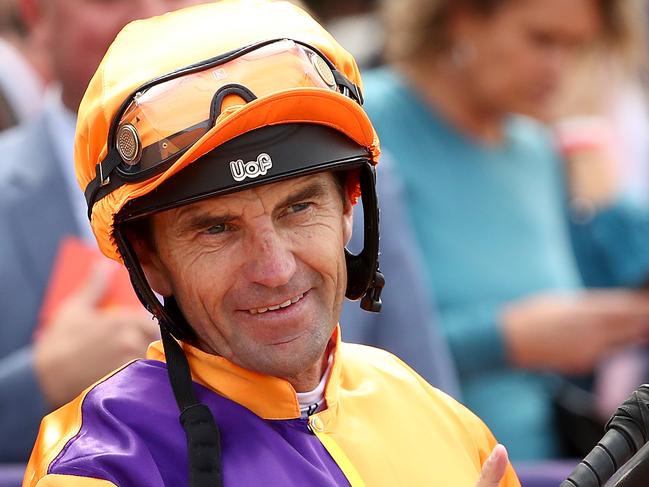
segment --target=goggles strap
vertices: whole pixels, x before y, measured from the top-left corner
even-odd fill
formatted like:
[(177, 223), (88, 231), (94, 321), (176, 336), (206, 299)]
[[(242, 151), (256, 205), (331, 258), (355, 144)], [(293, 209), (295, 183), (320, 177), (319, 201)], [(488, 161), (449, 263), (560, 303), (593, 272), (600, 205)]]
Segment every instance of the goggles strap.
[(368, 211), (369, 213), (368, 218), (364, 218), (364, 238), (368, 251), (374, 262), (370, 263), (371, 269), (371, 277), (367, 285), (367, 288), (361, 301), (360, 305), (363, 310), (379, 313), (382, 306), (381, 296), (382, 290), (385, 284), (385, 279), (379, 268), (379, 254), (380, 214), (378, 204), (378, 196), (376, 190), (376, 172), (373, 166), (367, 165), (364, 172), (365, 176), (360, 179), (362, 199), (364, 203), (363, 208), (369, 207)]
[(360, 304), (361, 308), (367, 311), (377, 313), (381, 312), (382, 305), (381, 294), (385, 283), (385, 279), (377, 264), (371, 283), (368, 289), (362, 299)]
[(257, 97), (251, 90), (244, 86), (236, 83), (233, 83), (222, 86), (214, 95), (210, 108), (210, 117), (209, 126), (210, 128), (214, 126), (218, 117), (222, 111), (222, 105), (226, 96), (231, 95), (235, 95), (241, 97), (247, 104), (257, 99)]
[(379, 269), (378, 257), (379, 253), (379, 220), (378, 201), (375, 184), (375, 171), (368, 161), (360, 167), (361, 199), (362, 197), (364, 224), (363, 249), (357, 256), (345, 249), (345, 254), (348, 278), (346, 293), (347, 298), (353, 300), (361, 299), (360, 308), (373, 312), (380, 312), (382, 304), (380, 296), (385, 280)]
[(355, 99), (358, 104), (362, 106), (364, 102), (362, 92), (358, 86), (353, 83), (346, 77), (342, 73), (337, 70), (332, 70), (333, 75), (336, 82), (338, 86), (342, 86), (343, 90), (347, 90), (347, 93), (343, 92), (345, 95)]
[(95, 169), (96, 175), (94, 179), (89, 183), (84, 192), (85, 197), (88, 208), (88, 218), (91, 219), (92, 209), (97, 198), (100, 188), (109, 184), (112, 171), (122, 162), (119, 156), (116, 152), (109, 149), (107, 157), (103, 161), (96, 165)]

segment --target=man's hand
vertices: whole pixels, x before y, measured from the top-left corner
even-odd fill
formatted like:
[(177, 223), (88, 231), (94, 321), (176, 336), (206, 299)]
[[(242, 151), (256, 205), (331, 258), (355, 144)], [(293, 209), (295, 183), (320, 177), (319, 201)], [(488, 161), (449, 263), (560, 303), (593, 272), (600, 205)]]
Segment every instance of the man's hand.
[(479, 479), (475, 487), (498, 487), (504, 475), (509, 462), (507, 452), (503, 445), (498, 444), (494, 448), (483, 465)]
[(510, 359), (514, 365), (524, 368), (551, 370), (569, 374), (590, 372), (603, 357), (628, 345), (646, 343), (649, 338), (649, 294), (645, 292), (622, 290), (596, 290), (571, 295), (563, 294), (536, 296), (510, 305), (503, 314), (503, 330)]
[(109, 271), (103, 266), (97, 266), (88, 278), (74, 294), (65, 300), (56, 311), (51, 321), (46, 326), (34, 345), (34, 368), (45, 397), (52, 407), (59, 407), (72, 399), (88, 386), (112, 370), (132, 359), (144, 356), (148, 344), (158, 338), (158, 328), (146, 311), (125, 307), (102, 310), (97, 307), (106, 289)]

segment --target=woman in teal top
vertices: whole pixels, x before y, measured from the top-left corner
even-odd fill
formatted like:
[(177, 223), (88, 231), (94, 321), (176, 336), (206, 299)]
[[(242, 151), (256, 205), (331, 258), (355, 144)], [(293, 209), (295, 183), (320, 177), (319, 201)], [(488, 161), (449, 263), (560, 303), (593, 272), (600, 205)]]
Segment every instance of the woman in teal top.
[(556, 56), (567, 57), (577, 44), (588, 42), (598, 30), (601, 11), (591, 0), (463, 1), (404, 0), (389, 3), (388, 55), (400, 61), (365, 76), (365, 103), (385, 148), (394, 156), (405, 187), (405, 202), (425, 259), (426, 271), (440, 311), (440, 320), (461, 374), (463, 401), (483, 418), (509, 450), (514, 460), (557, 457), (562, 451), (553, 411), (550, 373), (590, 373), (602, 356), (615, 348), (648, 336), (649, 307), (644, 296), (632, 291), (585, 291), (572, 248), (565, 206), (565, 191), (561, 164), (544, 129), (531, 120), (511, 113), (537, 113), (553, 92), (562, 72)]

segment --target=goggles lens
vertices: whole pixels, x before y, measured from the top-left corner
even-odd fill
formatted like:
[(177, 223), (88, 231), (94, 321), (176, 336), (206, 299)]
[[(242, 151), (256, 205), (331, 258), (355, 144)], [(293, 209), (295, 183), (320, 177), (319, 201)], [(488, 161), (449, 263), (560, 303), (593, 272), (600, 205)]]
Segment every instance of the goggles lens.
[(260, 97), (295, 88), (312, 87), (339, 91), (332, 69), (319, 53), (305, 46), (289, 40), (281, 40), (257, 48), (218, 64), (209, 66), (204, 69), (161, 82), (135, 94), (125, 109), (118, 123), (115, 141), (122, 163), (118, 169), (127, 177), (148, 173), (175, 160), (211, 128), (222, 108), (214, 105), (215, 96), (229, 86), (239, 86), (252, 93), (253, 97)]

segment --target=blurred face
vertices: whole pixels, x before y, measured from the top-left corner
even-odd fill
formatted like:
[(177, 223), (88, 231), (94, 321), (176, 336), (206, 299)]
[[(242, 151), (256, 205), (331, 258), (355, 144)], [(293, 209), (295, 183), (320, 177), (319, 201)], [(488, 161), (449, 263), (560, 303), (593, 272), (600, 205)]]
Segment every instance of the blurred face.
[(598, 35), (600, 27), (599, 11), (595, 0), (509, 0), (491, 15), (486, 17), (467, 14), (458, 14), (452, 34), (458, 57), (455, 63), (462, 71), (467, 93), (488, 110), (499, 113), (519, 112), (536, 116), (543, 112), (552, 95), (556, 92), (567, 65), (577, 50), (592, 41)]
[(229, 195), (217, 197), (154, 215), (152, 225), (155, 250), (139, 251), (141, 261), (151, 286), (162, 295), (174, 295), (188, 321), (199, 337), (199, 346), (207, 352), (222, 356), (247, 369), (289, 379), (314, 372), (315, 386), (320, 378), (323, 354), (338, 320), (346, 286), (344, 247), (351, 234), (352, 206), (342, 195), (331, 173), (323, 173), (271, 184)]
[(54, 76), (62, 84), (64, 104), (72, 110), (76, 111), (87, 86), (111, 42), (122, 28), (132, 20), (150, 17), (191, 5), (205, 2), (200, 0), (40, 0), (41, 16), (40, 20), (48, 50), (52, 56)]

